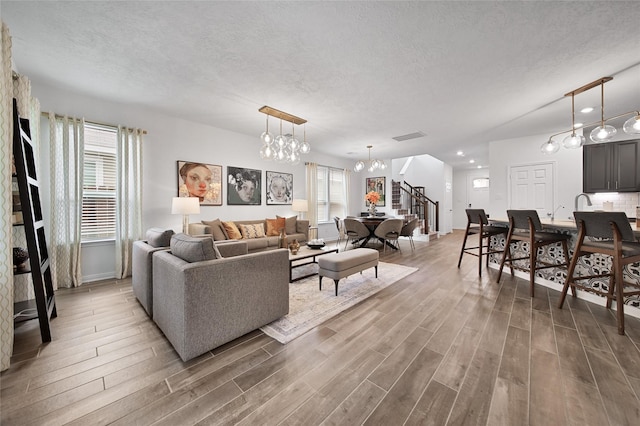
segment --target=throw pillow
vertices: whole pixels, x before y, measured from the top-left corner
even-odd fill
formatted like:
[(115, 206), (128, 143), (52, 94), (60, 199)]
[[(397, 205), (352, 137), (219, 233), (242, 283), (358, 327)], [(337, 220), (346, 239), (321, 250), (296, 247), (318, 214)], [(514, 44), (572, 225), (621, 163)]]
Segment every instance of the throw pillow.
[(171, 239), (175, 232), (171, 229), (166, 230), (159, 228), (151, 228), (147, 230), (146, 235), (147, 242), (150, 246), (155, 247), (169, 247)]
[(264, 226), (261, 222), (260, 224), (240, 224), (240, 228), (243, 239), (249, 239), (265, 237)]
[(230, 239), (242, 239), (242, 236), (240, 232), (234, 222), (230, 221), (227, 222), (223, 221), (222, 223), (227, 235)]
[[(285, 231), (287, 235), (289, 235), (297, 233), (296, 226), (297, 221), (297, 217), (295, 216), (291, 216), (293, 217), (284, 218), (285, 220)], [(280, 216), (276, 216), (277, 218), (281, 218)]]
[(203, 224), (209, 226), (211, 229), (212, 236), (215, 241), (227, 240), (228, 238), (226, 232), (222, 223), (219, 219), (216, 219), (212, 221), (202, 221)]
[[(286, 227), (285, 222), (285, 218), (278, 218), (274, 219), (266, 219), (266, 223), (267, 227), (266, 234), (268, 236), (279, 236), (281, 227), (282, 228)], [(286, 233), (286, 228), (285, 230)]]
[(171, 253), (175, 256), (180, 258), (189, 263), (216, 259), (217, 258), (223, 258), (214, 243), (212, 238), (200, 238), (192, 237), (182, 233), (172, 236), (170, 243)]

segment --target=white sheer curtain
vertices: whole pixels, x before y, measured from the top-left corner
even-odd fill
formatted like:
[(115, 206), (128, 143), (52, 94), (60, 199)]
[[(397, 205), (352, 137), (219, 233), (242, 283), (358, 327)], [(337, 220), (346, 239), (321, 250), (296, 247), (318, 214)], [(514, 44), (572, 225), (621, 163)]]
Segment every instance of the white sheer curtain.
[(350, 193), (350, 189), (351, 169), (344, 169), (343, 188), (343, 192), (345, 201), (344, 208), (343, 218), (349, 215), (349, 209)]
[(312, 227), (317, 227), (317, 216), (318, 218), (317, 210), (318, 188), (317, 163), (312, 163), (310, 162), (306, 164), (306, 195), (308, 202), (308, 208), (307, 217), (309, 221), (309, 225)]
[(4, 242), (0, 246), (0, 372), (8, 369), (10, 365), (10, 360), (13, 350), (13, 339), (14, 335), (13, 322), (14, 303), (13, 292), (12, 241), (12, 195), (11, 164), (13, 127), (12, 122), (12, 97), (11, 40), (8, 27), (2, 21), (1, 26), (0, 67), (0, 186), (0, 241)]
[(141, 205), (142, 195), (142, 166), (141, 161), (142, 139), (143, 131), (139, 129), (128, 129), (119, 126), (117, 140), (117, 177), (118, 181), (117, 193), (116, 252), (116, 278), (120, 279), (131, 275), (132, 244), (136, 240), (141, 239), (142, 233)]
[(50, 216), (51, 226), (51, 239), (49, 243), (51, 262), (51, 268), (54, 288), (65, 287), (76, 287), (82, 285), (81, 260), (81, 235), (82, 201), (84, 126), (84, 119), (80, 119), (65, 117), (57, 117), (51, 111), (49, 115), (50, 135), (50, 186), (51, 208)]

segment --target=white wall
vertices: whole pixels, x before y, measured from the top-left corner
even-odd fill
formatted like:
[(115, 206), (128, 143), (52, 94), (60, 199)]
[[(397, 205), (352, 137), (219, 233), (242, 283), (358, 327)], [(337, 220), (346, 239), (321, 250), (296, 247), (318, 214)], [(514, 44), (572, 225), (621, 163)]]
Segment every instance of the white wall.
[(510, 166), (547, 162), (552, 162), (555, 166), (555, 181), (554, 210), (562, 205), (554, 216), (559, 219), (573, 219), (574, 197), (582, 192), (582, 149), (573, 150), (561, 148), (559, 152), (553, 155), (545, 155), (541, 153), (540, 146), (548, 139), (549, 135), (540, 135), (513, 139), (494, 141), (490, 143), (490, 168), (491, 172), (490, 187), (490, 204), (486, 210), (493, 218), (506, 218), (506, 211), (508, 207), (509, 181), (508, 170)]
[[(143, 230), (152, 227), (163, 227), (181, 231), (182, 217), (170, 214), (171, 200), (177, 193), (178, 178), (177, 160), (196, 161), (223, 166), (223, 175), (228, 165), (262, 170), (263, 183), (266, 170), (290, 173), (294, 175), (293, 198), (306, 198), (306, 182), (304, 161), (312, 161), (322, 165), (350, 169), (353, 165), (351, 161), (321, 154), (312, 150), (298, 166), (263, 161), (259, 156), (260, 143), (257, 135), (253, 137), (169, 116), (133, 105), (86, 97), (69, 91), (32, 81), (32, 94), (39, 99), (42, 111), (54, 112), (101, 122), (143, 128), (149, 132), (144, 136), (143, 155)], [(290, 205), (267, 205), (264, 184), (262, 184), (262, 206), (228, 206), (226, 202), (227, 190), (223, 184), (223, 206), (201, 206), (201, 214), (189, 216), (191, 222), (220, 218), (224, 220), (239, 220), (294, 215)], [(87, 280), (109, 278), (107, 270), (115, 270), (115, 256), (105, 255), (106, 245), (83, 244), (83, 275)], [(360, 211), (364, 195), (363, 188), (358, 191), (360, 179), (364, 183), (363, 177), (354, 173), (351, 180), (353, 191), (349, 208), (350, 212)], [(329, 238), (337, 236), (334, 224), (319, 225), (319, 238)], [(45, 185), (43, 192), (43, 208), (48, 222), (49, 192)], [(43, 152), (41, 158), (43, 177), (48, 175), (48, 152)], [(256, 107), (256, 115), (247, 119), (263, 120)], [(48, 127), (48, 120), (43, 119), (42, 128)], [(43, 151), (49, 148), (43, 144)], [(43, 141), (48, 138), (43, 133)]]

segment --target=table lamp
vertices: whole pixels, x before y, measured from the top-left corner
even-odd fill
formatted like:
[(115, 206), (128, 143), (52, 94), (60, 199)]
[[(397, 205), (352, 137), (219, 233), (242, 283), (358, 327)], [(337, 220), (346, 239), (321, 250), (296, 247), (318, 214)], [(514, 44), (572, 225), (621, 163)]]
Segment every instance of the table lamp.
[(200, 209), (199, 198), (195, 197), (173, 197), (172, 203), (172, 207), (171, 214), (183, 214), (183, 233), (188, 234), (188, 229), (189, 221), (188, 214), (200, 214)]
[(292, 210), (299, 213), (308, 211), (308, 204), (307, 200), (303, 199), (293, 199), (292, 204)]

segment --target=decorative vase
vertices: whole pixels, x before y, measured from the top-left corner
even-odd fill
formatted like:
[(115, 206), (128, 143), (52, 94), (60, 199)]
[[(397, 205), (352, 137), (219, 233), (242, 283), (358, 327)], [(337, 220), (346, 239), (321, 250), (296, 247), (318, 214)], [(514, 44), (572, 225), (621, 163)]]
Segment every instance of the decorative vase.
[(280, 230), (279, 241), (279, 248), (287, 248), (287, 245), (285, 228), (281, 228)]
[(26, 266), (26, 262), (29, 258), (29, 253), (25, 249), (18, 247), (13, 247), (13, 265), (16, 270), (23, 270)]
[(369, 210), (369, 215), (371, 216), (375, 216), (376, 214), (376, 207), (375, 203), (370, 203)]
[(291, 253), (291, 254), (295, 255), (297, 254), (300, 247), (300, 245), (296, 238), (289, 244), (289, 249)]

